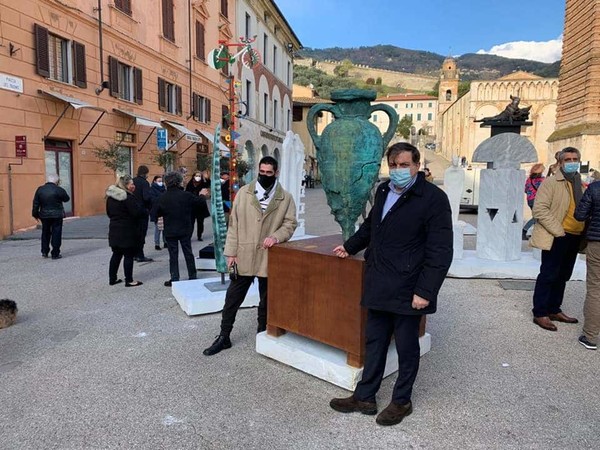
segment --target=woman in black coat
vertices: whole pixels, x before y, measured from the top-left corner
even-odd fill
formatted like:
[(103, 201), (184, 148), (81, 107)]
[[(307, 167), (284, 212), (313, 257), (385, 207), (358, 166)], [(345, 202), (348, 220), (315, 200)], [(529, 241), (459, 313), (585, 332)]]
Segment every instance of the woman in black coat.
[[(150, 190), (150, 194), (152, 203), (152, 207), (157, 204), (159, 198), (166, 192), (166, 187), (164, 186), (163, 177), (160, 175), (156, 175), (153, 179)], [(164, 237), (162, 219), (161, 221), (154, 215), (150, 212), (150, 221), (155, 224), (154, 236), (155, 250), (161, 250), (160, 242), (161, 234), (163, 235), (163, 244), (166, 249), (166, 241)]]
[(124, 259), (123, 265), (125, 276), (125, 286), (130, 287), (141, 286), (142, 282), (133, 280), (133, 259), (142, 244), (139, 229), (140, 220), (146, 216), (146, 211), (133, 194), (135, 187), (132, 179), (128, 174), (120, 177), (115, 185), (109, 186), (106, 192), (106, 211), (110, 220), (109, 227), (109, 244), (113, 252), (109, 266), (109, 284), (114, 285), (123, 281), (117, 278), (117, 273), (122, 259)]
[[(211, 186), (211, 181), (206, 170), (205, 172), (199, 172), (199, 171), (194, 173), (187, 185), (185, 190), (195, 195), (201, 195), (205, 198), (208, 194)], [(202, 236), (204, 229), (204, 219), (210, 215), (209, 212), (207, 215), (208, 207), (204, 208), (201, 208), (197, 214), (196, 218), (197, 224), (197, 239), (202, 242)], [(206, 205), (206, 200), (203, 201)]]

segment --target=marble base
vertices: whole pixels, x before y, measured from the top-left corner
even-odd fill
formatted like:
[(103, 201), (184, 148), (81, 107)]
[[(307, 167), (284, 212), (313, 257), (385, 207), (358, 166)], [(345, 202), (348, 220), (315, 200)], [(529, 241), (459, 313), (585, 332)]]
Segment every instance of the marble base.
[(195, 260), (196, 269), (201, 270), (216, 271), (216, 266), (215, 261), (212, 257), (211, 259), (207, 258), (202, 258), (196, 257)]
[[(264, 332), (258, 334), (256, 338), (256, 349), (258, 353), (343, 388), (348, 390), (353, 391), (361, 378), (363, 369), (350, 366), (346, 364), (347, 353), (322, 343), (288, 332), (276, 338)], [(392, 342), (388, 352), (384, 378), (398, 370), (398, 360), (394, 342)], [(421, 357), (431, 349), (431, 335), (427, 332), (420, 340)]]
[[(181, 281), (172, 283), (172, 294), (184, 312), (189, 316), (214, 313), (221, 311), (224, 306), (226, 291), (212, 292), (206, 288), (205, 283), (209, 283), (220, 282), (220, 277)], [(256, 280), (251, 286), (245, 299), (241, 306), (243, 308), (258, 307), (259, 301), (258, 283)]]
[(463, 234), (466, 235), (476, 235), (477, 233), (477, 229), (472, 225), (466, 222), (460, 220), (456, 222), (463, 225)]
[[(517, 260), (507, 262), (481, 259), (476, 256), (476, 251), (470, 250), (464, 250), (462, 259), (453, 260), (452, 264), (448, 273), (448, 277), (459, 278), (522, 279), (528, 279), (535, 280), (539, 273), (540, 265), (539, 252), (521, 252), (521, 258)], [(579, 255), (577, 259), (571, 279), (571, 281), (584, 281), (586, 278), (586, 263), (584, 255)]]

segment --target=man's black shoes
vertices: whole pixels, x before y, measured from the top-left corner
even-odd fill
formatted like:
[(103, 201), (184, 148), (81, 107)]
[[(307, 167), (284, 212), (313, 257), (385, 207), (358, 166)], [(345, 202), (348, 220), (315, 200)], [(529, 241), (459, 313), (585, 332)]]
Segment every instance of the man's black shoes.
[(53, 255), (52, 254), (51, 259), (55, 260), (63, 258), (61, 257), (63, 256), (59, 254), (57, 255)]
[(357, 400), (352, 396), (345, 398), (335, 398), (330, 401), (330, 407), (335, 410), (339, 412), (346, 413), (359, 412), (363, 414), (370, 415), (375, 415), (377, 412), (377, 406), (376, 402), (368, 402)]
[(215, 355), (223, 350), (231, 348), (232, 344), (229, 337), (223, 335), (219, 335), (210, 347), (209, 347), (203, 351), (203, 355), (210, 356)]
[(383, 426), (390, 426), (398, 424), (407, 416), (411, 414), (413, 410), (411, 401), (407, 403), (402, 405), (392, 402), (380, 413), (376, 419), (376, 423)]
[(153, 262), (154, 260), (152, 258), (144, 257), (137, 257), (133, 259), (137, 262)]

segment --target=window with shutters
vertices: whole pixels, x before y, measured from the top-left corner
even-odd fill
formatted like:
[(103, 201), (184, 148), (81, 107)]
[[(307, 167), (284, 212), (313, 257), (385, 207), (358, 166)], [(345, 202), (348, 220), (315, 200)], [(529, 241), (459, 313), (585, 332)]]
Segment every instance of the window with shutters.
[(198, 94), (194, 93), (192, 97), (193, 97), (193, 113), (194, 119), (200, 122), (205, 123), (209, 123), (211, 118), (211, 101), (207, 98)]
[(69, 40), (55, 34), (50, 33), (47, 28), (35, 24), (34, 29), (36, 48), (36, 63), (37, 73), (43, 77), (62, 82), (72, 84), (83, 88), (87, 87), (86, 75), (85, 46), (78, 42)]
[(174, 9), (173, 0), (162, 0), (162, 12), (163, 32), (163, 36), (170, 41), (175, 42), (174, 29)]
[(158, 92), (159, 108), (160, 110), (168, 113), (182, 115), (182, 89), (181, 87), (159, 77), (159, 88)]
[(109, 55), (109, 91), (111, 96), (132, 102), (142, 104), (143, 97), (142, 74), (141, 69), (125, 64), (113, 57)]
[(126, 14), (131, 15), (132, 11), (131, 10), (131, 0), (114, 0), (114, 6), (118, 9)]
[(251, 34), (251, 18), (249, 14), (247, 13), (245, 13), (245, 37), (246, 39), (250, 38)]
[(221, 0), (221, 6), (220, 11), (223, 16), (227, 18), (228, 16), (228, 0)]
[(267, 125), (268, 111), (269, 102), (268, 98), (268, 94), (265, 93), (263, 96), (263, 123)]
[(276, 129), (278, 128), (278, 111), (279, 109), (278, 100), (274, 99), (273, 102), (273, 128)]
[(205, 28), (203, 23), (196, 21), (196, 57), (202, 60), (205, 60)]
[(276, 76), (277, 74), (278, 56), (278, 49), (276, 45), (274, 45), (273, 48), (273, 72)]
[(293, 114), (292, 119), (294, 122), (299, 122), (303, 120), (303, 108), (300, 106), (293, 106), (293, 111), (292, 109)]

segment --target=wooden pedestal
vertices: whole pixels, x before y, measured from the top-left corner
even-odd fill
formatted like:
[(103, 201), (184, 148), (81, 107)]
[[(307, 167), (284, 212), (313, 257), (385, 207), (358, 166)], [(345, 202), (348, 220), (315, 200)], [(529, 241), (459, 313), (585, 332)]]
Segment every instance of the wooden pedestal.
[(332, 253), (334, 247), (343, 243), (341, 235), (328, 236), (295, 241), (275, 246), (269, 249), (268, 320), (267, 333), (273, 336), (278, 336), (287, 331), (324, 343), (347, 352), (347, 363), (354, 367), (362, 367), (364, 362), (364, 327), (367, 313), (360, 305), (361, 295), (363, 287), (363, 266), (364, 262), (363, 257), (339, 258)]

